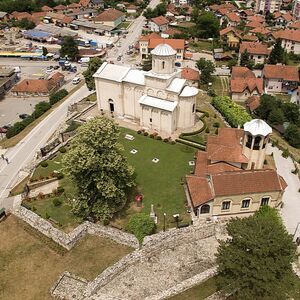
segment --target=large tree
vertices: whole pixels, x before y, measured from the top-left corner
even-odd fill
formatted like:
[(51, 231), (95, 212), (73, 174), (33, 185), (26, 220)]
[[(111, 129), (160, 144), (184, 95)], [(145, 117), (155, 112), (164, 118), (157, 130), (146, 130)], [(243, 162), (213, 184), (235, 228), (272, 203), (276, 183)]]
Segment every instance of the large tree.
[(299, 126), (298, 126), (294, 124), (290, 124), (285, 131), (284, 134), (285, 139), (287, 140), (289, 144), (296, 148), (300, 148), (300, 130)]
[(202, 38), (209, 38), (218, 37), (219, 35), (219, 30), (220, 28), (219, 21), (213, 13), (209, 12), (204, 12), (197, 10), (195, 10), (193, 14), (193, 21), (197, 24), (191, 28), (191, 32), (192, 36)]
[(95, 58), (91, 58), (88, 65), (88, 69), (84, 72), (83, 71), (83, 75), (85, 79), (86, 84), (89, 90), (95, 90), (95, 81), (93, 77), (93, 76), (102, 64), (104, 62), (98, 57), (93, 57)]
[(217, 258), (219, 276), (218, 277), (218, 282), (220, 286), (225, 287), (225, 291), (235, 293), (235, 299), (251, 300), (254, 299), (270, 299), (280, 300), (288, 298), (287, 294), (293, 286), (293, 280), (292, 261), (293, 263), (296, 248), (291, 236), (287, 232), (278, 215), (276, 210), (265, 205), (261, 210), (254, 215), (247, 218), (240, 218), (234, 219), (228, 223), (227, 230), (230, 238), (225, 241), (221, 241), (218, 251)]
[(78, 56), (79, 52), (77, 43), (76, 42), (73, 37), (69, 36), (67, 36), (63, 38), (60, 51), (60, 56), (63, 57), (67, 57), (72, 61), (76, 60)]
[(133, 177), (134, 171), (132, 167), (128, 165), (126, 160), (122, 152), (122, 146), (118, 143), (119, 134), (119, 130), (117, 126), (113, 121), (103, 117), (97, 117), (79, 128), (76, 135), (70, 144), (70, 149), (63, 158), (64, 171), (71, 179), (76, 187), (77, 192), (76, 199), (73, 204), (73, 211), (78, 215), (82, 217), (92, 216), (105, 222), (109, 220), (114, 214), (122, 209), (127, 201), (127, 196), (130, 188), (134, 186), (134, 181)]
[(274, 65), (279, 63), (283, 63), (285, 58), (285, 55), (284, 50), (281, 45), (281, 40), (279, 39), (277, 39), (275, 44), (270, 54), (268, 61), (269, 64), (273, 64)]
[(212, 81), (212, 74), (215, 70), (215, 67), (212, 61), (204, 59), (205, 58), (200, 58), (196, 63), (197, 68), (201, 71), (201, 76), (200, 78), (201, 82), (206, 83), (208, 83)]
[(245, 51), (241, 53), (240, 64), (242, 66), (249, 67), (247, 68), (252, 69), (254, 66), (255, 63), (252, 59), (251, 61), (249, 53), (246, 49)]

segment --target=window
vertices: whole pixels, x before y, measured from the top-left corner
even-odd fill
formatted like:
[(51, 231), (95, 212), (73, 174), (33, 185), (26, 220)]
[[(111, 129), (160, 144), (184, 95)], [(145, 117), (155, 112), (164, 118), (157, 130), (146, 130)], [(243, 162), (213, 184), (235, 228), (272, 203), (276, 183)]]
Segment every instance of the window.
[(150, 118), (150, 123), (152, 123), (152, 118)]
[(261, 200), (261, 206), (268, 205), (269, 201), (269, 197), (263, 197)]
[(202, 206), (200, 210), (200, 214), (205, 214), (210, 212), (210, 206), (207, 204), (206, 204)]
[(223, 201), (222, 204), (221, 210), (229, 210), (230, 208), (230, 201)]
[(162, 65), (162, 69), (166, 68), (165, 67), (165, 62), (163, 60)]
[(242, 201), (241, 209), (242, 208), (249, 208), (250, 204), (250, 199), (246, 199)]
[(192, 113), (196, 112), (195, 111), (195, 104), (193, 104), (192, 109)]

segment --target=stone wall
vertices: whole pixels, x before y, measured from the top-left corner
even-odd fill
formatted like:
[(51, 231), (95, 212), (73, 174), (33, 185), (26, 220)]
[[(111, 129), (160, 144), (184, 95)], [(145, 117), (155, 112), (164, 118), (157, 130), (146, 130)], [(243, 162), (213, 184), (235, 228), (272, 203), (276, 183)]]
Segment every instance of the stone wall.
[(84, 237), (88, 234), (99, 236), (110, 239), (118, 243), (123, 244), (130, 247), (137, 248), (139, 247), (139, 243), (135, 236), (131, 234), (110, 227), (92, 223), (88, 222), (84, 222), (77, 227), (70, 233), (66, 233), (54, 227), (51, 223), (29, 210), (22, 206), (19, 206), (13, 213), (31, 226), (63, 247), (69, 250), (76, 244), (76, 242)]

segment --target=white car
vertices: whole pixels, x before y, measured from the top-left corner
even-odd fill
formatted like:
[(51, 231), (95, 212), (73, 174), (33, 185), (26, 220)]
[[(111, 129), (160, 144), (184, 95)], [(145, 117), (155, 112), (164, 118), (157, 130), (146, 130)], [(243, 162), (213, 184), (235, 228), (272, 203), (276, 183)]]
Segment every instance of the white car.
[(50, 67), (47, 67), (46, 72), (48, 74), (52, 73), (54, 69), (52, 66), (48, 66)]
[(74, 77), (72, 81), (72, 84), (76, 85), (81, 81), (80, 77)]

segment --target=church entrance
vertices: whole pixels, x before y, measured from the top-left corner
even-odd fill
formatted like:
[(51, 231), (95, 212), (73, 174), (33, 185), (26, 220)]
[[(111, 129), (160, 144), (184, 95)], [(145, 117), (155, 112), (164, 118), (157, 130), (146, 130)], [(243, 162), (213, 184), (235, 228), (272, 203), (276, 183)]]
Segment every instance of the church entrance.
[(114, 101), (111, 99), (109, 99), (108, 103), (109, 101), (109, 108), (111, 113), (115, 112), (114, 111)]

